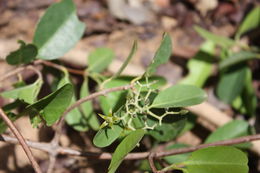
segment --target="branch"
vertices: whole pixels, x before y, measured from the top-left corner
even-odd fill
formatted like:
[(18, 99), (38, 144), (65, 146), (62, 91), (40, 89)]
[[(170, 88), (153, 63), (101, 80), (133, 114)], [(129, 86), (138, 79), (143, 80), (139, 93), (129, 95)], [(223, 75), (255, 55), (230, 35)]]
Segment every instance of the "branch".
[(23, 137), (17, 129), (13, 123), (4, 112), (0, 107), (0, 115), (1, 117), (8, 126), (12, 132), (14, 134), (21, 145), (26, 154), (32, 165), (36, 173), (42, 173), (42, 172), (32, 153), (30, 149), (26, 143), (24, 138)]
[[(27, 145), (30, 147), (50, 153), (55, 152), (59, 153), (58, 154), (75, 156), (88, 157), (90, 157), (102, 160), (110, 160), (112, 157), (112, 153), (102, 152), (103, 153), (93, 152), (84, 152), (69, 148), (59, 146), (55, 148), (54, 149), (50, 143), (42, 143), (38, 142), (26, 141)], [(204, 144), (196, 146), (184, 148), (174, 149), (166, 151), (155, 152), (153, 156), (154, 158), (158, 158), (173, 155), (181, 154), (195, 151), (199, 149), (205, 148), (213, 146), (222, 146), (238, 144), (257, 140), (260, 140), (260, 134), (256, 134), (256, 135), (245, 136), (243, 137), (232, 139), (206, 144)], [(128, 154), (125, 158), (125, 160), (134, 160), (145, 159), (149, 157), (150, 153), (151, 152), (139, 152), (135, 153), (132, 153)], [(19, 142), (16, 138), (10, 137), (6, 135), (1, 135), (0, 137), (0, 141), (5, 141), (11, 143), (18, 144)]]

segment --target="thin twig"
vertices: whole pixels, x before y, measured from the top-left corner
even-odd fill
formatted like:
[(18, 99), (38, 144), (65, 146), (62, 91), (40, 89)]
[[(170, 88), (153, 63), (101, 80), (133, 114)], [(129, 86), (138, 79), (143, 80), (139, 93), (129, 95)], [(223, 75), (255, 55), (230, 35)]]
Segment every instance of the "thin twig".
[[(232, 139), (206, 144), (195, 146), (185, 148), (173, 149), (166, 151), (158, 151), (154, 153), (154, 158), (158, 158), (173, 155), (181, 154), (195, 151), (199, 149), (205, 148), (213, 146), (221, 146), (232, 145), (253, 141), (260, 140), (260, 134), (256, 134), (256, 135), (245, 136), (243, 137)], [(56, 149), (52, 147), (50, 143), (42, 143), (38, 142), (26, 141), (27, 145), (30, 147), (50, 153), (52, 152), (56, 152), (63, 155), (79, 156), (84, 157), (90, 157), (102, 160), (110, 160), (112, 157), (112, 153), (102, 152), (103, 153), (95, 152), (84, 152), (80, 151), (70, 148), (58, 146)], [(150, 153), (151, 152), (138, 152), (136, 153), (132, 153), (128, 154), (125, 158), (125, 160), (134, 160), (145, 159), (149, 157)], [(6, 135), (0, 135), (0, 141), (3, 141), (11, 143), (18, 144), (19, 142), (17, 139)], [(53, 151), (56, 150), (58, 151)]]
[(14, 134), (21, 145), (26, 154), (32, 165), (36, 173), (42, 173), (42, 172), (32, 153), (30, 149), (26, 143), (24, 138), (23, 137), (17, 129), (13, 123), (4, 112), (0, 107), (0, 115), (1, 117), (8, 126), (12, 132)]
[(62, 71), (65, 70), (66, 70), (70, 73), (80, 75), (86, 75), (86, 72), (83, 70), (79, 70), (66, 67), (63, 66), (58, 64), (53, 63), (50, 61), (41, 60), (37, 60), (33, 63), (36, 64), (43, 64), (50, 67), (55, 68)]
[(153, 173), (157, 173), (158, 171), (154, 163), (154, 159), (155, 153), (154, 154), (153, 152), (149, 154), (148, 158), (149, 164), (153, 172)]
[(48, 168), (47, 173), (52, 173), (55, 167), (56, 160), (56, 156), (50, 155), (49, 158), (50, 156), (49, 160), (49, 164)]

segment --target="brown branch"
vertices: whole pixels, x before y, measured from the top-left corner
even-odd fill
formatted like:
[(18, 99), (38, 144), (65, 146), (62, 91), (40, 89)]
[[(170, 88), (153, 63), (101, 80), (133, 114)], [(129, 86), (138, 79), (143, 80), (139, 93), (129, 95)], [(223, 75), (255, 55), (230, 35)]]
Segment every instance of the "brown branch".
[(53, 63), (50, 61), (41, 60), (37, 60), (33, 63), (36, 64), (43, 64), (50, 67), (55, 68), (62, 71), (65, 70), (66, 70), (70, 73), (80, 75), (86, 75), (86, 72), (83, 70), (79, 70), (66, 67), (64, 67), (64, 66)]
[(17, 68), (14, 70), (8, 73), (0, 78), (0, 82), (8, 78), (21, 72), (25, 70), (31, 70), (35, 72), (38, 76), (38, 77), (42, 79), (42, 75), (41, 75), (40, 71), (31, 65), (26, 66)]
[[(69, 148), (59, 146), (55, 148), (54, 149), (50, 143), (43, 143), (28, 141), (26, 141), (27, 145), (30, 147), (50, 153), (55, 152), (59, 153), (58, 154), (75, 156), (88, 157), (90, 157), (102, 160), (109, 160), (113, 157), (111, 153), (104, 152), (100, 153), (96, 152), (84, 152)], [(199, 149), (205, 148), (213, 146), (222, 146), (238, 144), (257, 140), (260, 140), (260, 134), (256, 134), (256, 135), (245, 136), (243, 137), (232, 139), (200, 145), (191, 147), (175, 149), (164, 151), (155, 152), (153, 157), (158, 158), (173, 155), (181, 154), (195, 151)], [(150, 153), (151, 152), (140, 152), (138, 153), (129, 153), (125, 158), (125, 160), (134, 160), (145, 159), (149, 157)], [(10, 137), (6, 135), (1, 135), (0, 137), (0, 141), (5, 141), (11, 143), (18, 144), (19, 142), (16, 138)]]
[(21, 145), (26, 154), (32, 165), (36, 173), (42, 173), (42, 172), (32, 153), (30, 149), (26, 143), (24, 138), (23, 137), (17, 129), (13, 123), (4, 112), (0, 107), (0, 115), (1, 117), (8, 126), (12, 132), (14, 134)]
[(155, 153), (150, 153), (148, 157), (149, 164), (153, 172), (153, 173), (157, 173), (158, 171), (154, 163), (154, 159)]

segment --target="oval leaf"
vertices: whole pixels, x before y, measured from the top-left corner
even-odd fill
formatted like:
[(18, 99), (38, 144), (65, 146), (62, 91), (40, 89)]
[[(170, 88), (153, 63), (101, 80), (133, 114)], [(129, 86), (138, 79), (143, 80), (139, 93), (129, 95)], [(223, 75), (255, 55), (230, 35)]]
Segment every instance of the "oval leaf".
[(260, 54), (253, 53), (253, 52), (242, 51), (234, 54), (233, 54), (229, 57), (225, 59), (219, 64), (219, 68), (221, 69), (226, 68), (235, 64), (239, 64), (238, 63), (253, 59), (258, 57), (259, 58), (260, 58)]
[(123, 140), (118, 146), (115, 151), (112, 157), (112, 159), (109, 166), (109, 173), (114, 173), (121, 163), (126, 155), (133, 150), (143, 137), (145, 133), (146, 132), (142, 129), (138, 129), (138, 130), (132, 132), (127, 136), (126, 136)]
[(186, 166), (187, 166), (187, 172), (192, 173), (228, 173), (226, 172), (235, 173), (248, 173), (248, 160), (245, 154), (241, 151), (233, 147), (225, 146), (220, 146), (216, 147), (211, 147), (198, 150), (192, 153), (191, 157), (186, 161), (182, 163)]
[[(206, 143), (210, 143), (214, 142), (219, 141), (236, 138), (239, 137), (249, 135), (251, 134), (250, 131), (248, 122), (241, 120), (235, 120), (233, 121), (228, 123), (219, 128), (208, 136), (205, 142)], [(239, 144), (238, 146), (249, 146), (247, 145), (243, 145)]]
[(90, 53), (88, 59), (88, 64), (89, 66), (88, 71), (93, 72), (101, 73), (99, 72), (101, 72), (108, 67), (108, 66), (112, 61), (114, 59), (115, 55), (113, 51), (114, 50), (112, 50), (108, 48), (97, 48), (97, 49)]
[(46, 122), (48, 126), (50, 126), (56, 122), (69, 105), (71, 103), (71, 99), (73, 95), (73, 88), (71, 84), (67, 84), (65, 85), (56, 91), (45, 97), (41, 99), (35, 103), (27, 107), (25, 111), (29, 113), (30, 115), (34, 116), (40, 114)]
[(40, 20), (37, 26), (35, 33), (33, 43), (39, 48), (38, 54), (38, 58), (43, 59), (54, 59), (58, 58), (62, 56), (71, 49), (82, 36), (84, 32), (85, 28), (85, 24), (79, 21), (76, 15), (76, 9), (74, 3), (70, 0), (62, 0), (61, 2), (53, 4), (52, 6), (47, 9), (44, 15)]
[(217, 86), (217, 90), (216, 91), (217, 95), (223, 102), (228, 103), (232, 103), (233, 100), (242, 92), (246, 75), (246, 69), (247, 69), (245, 65), (235, 65), (237, 66), (233, 66), (223, 73)]
[(183, 85), (179, 84), (181, 85), (176, 85), (166, 89), (160, 92), (159, 93), (155, 98), (151, 106), (150, 107), (155, 108), (159, 108), (178, 107), (184, 107), (199, 104), (205, 100), (206, 98), (206, 93), (201, 89), (197, 87), (190, 85)]
[(151, 63), (148, 67), (145, 73), (145, 76), (150, 76), (155, 72), (157, 67), (162, 64), (166, 63), (170, 57), (172, 53), (172, 44), (171, 39), (169, 35), (170, 34), (165, 33), (161, 42), (160, 46), (157, 50), (153, 59)]
[(104, 147), (108, 146), (114, 142), (120, 135), (123, 130), (124, 129), (120, 126), (118, 125), (114, 125), (111, 127), (106, 127), (99, 130), (95, 136), (93, 140), (94, 145), (98, 147)]

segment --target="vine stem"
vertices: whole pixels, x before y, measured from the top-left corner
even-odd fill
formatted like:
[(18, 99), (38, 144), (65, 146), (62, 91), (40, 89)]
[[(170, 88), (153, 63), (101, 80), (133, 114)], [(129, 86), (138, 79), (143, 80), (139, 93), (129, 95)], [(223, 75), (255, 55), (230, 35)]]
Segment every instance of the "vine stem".
[(32, 153), (29, 147), (25, 141), (25, 140), (21, 134), (17, 129), (13, 123), (4, 112), (0, 107), (0, 115), (1, 117), (10, 129), (17, 139), (17, 140), (21, 145), (26, 154), (32, 165), (36, 173), (42, 173), (42, 172)]
[[(246, 136), (238, 138), (221, 141), (205, 144), (184, 148), (173, 149), (165, 151), (154, 151), (152, 156), (154, 157), (152, 158), (159, 158), (167, 156), (181, 154), (195, 151), (199, 149), (216, 146), (224, 146), (238, 144), (253, 141), (260, 140), (260, 134), (256, 134), (254, 135)], [(51, 143), (44, 143), (38, 142), (26, 141), (27, 145), (30, 147), (47, 152), (50, 154), (54, 153), (52, 152), (57, 152), (58, 154), (65, 155), (77, 156), (86, 157), (90, 157), (102, 160), (110, 160), (112, 157), (112, 153), (102, 152), (85, 152), (65, 147), (58, 146), (54, 148)], [(128, 160), (132, 160), (147, 159), (151, 153), (152, 152), (138, 152), (134, 153), (130, 153), (123, 159)], [(18, 144), (19, 142), (16, 138), (5, 135), (0, 135), (0, 141), (3, 141), (11, 143)]]

